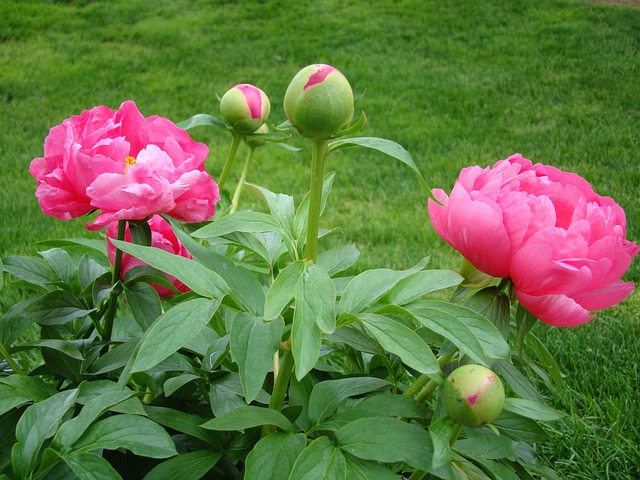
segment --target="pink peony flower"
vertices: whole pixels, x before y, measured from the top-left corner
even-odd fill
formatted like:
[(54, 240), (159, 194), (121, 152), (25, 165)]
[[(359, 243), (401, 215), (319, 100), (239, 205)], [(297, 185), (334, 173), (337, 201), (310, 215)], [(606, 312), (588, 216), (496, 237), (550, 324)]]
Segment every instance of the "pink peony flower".
[(133, 101), (126, 101), (116, 111), (100, 106), (71, 117), (51, 130), (45, 141), (43, 157), (32, 160), (29, 171), (37, 180), (36, 194), (44, 213), (65, 220), (84, 215), (95, 210), (100, 210), (99, 215), (86, 228), (97, 230), (116, 220), (142, 220), (156, 214), (165, 213), (181, 221), (198, 222), (206, 220), (213, 216), (219, 196), (217, 185), (203, 167), (208, 153), (206, 145), (193, 141), (189, 135), (169, 120), (157, 116), (143, 117)]
[(434, 189), (433, 194), (442, 205), (429, 199), (429, 214), (436, 232), (481, 271), (489, 275), (511, 279), (519, 302), (543, 322), (557, 326), (573, 326), (592, 320), (591, 311), (604, 309), (619, 303), (632, 292), (634, 284), (620, 279), (640, 249), (638, 245), (625, 239), (626, 221), (623, 209), (610, 198), (597, 195), (586, 180), (576, 174), (564, 172), (554, 167), (533, 163), (518, 153), (506, 159), (499, 161), (492, 167), (483, 168), (476, 166), (463, 169), (448, 197), (442, 189)]
[[(155, 214), (148, 222), (152, 233), (151, 246), (158, 248), (173, 254), (178, 255), (191, 259), (192, 257), (186, 249), (177, 238), (169, 223), (160, 216)], [(114, 263), (116, 252), (116, 248), (109, 239), (117, 239), (118, 227), (118, 222), (112, 222), (107, 227), (106, 233), (107, 239), (106, 243), (108, 256), (112, 266)], [(126, 272), (135, 267), (148, 265), (138, 259), (126, 253), (123, 253), (120, 271), (120, 276), (124, 279)], [(189, 288), (172, 276), (168, 275), (171, 282), (177, 290), (183, 293), (189, 291)], [(172, 290), (164, 286), (156, 284), (152, 284), (159, 295), (166, 296), (175, 294)], [(125, 233), (125, 241), (132, 242), (132, 239), (128, 224)]]

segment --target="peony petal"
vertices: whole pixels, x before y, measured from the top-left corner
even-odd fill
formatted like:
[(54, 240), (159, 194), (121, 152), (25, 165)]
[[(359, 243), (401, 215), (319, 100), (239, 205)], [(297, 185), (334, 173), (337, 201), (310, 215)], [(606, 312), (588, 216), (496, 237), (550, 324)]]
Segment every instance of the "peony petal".
[(634, 283), (630, 282), (625, 282), (621, 280), (616, 280), (607, 286), (578, 295), (574, 296), (575, 301), (588, 310), (600, 310), (611, 307), (622, 301), (630, 295), (634, 288)]
[(572, 299), (564, 295), (550, 295), (534, 296), (525, 294), (516, 290), (516, 294), (518, 301), (538, 319), (550, 325), (560, 327), (566, 327), (579, 325), (587, 322), (593, 319), (595, 315), (590, 315), (588, 311)]

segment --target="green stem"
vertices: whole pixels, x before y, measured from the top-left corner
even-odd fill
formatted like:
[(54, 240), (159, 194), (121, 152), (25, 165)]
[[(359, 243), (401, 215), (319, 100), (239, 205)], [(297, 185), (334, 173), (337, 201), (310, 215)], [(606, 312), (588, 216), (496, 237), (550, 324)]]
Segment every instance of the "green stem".
[[(111, 292), (108, 300), (108, 304), (102, 338), (104, 342), (109, 342), (111, 338), (115, 316), (117, 309), (117, 304), (118, 294), (115, 288)], [(120, 273), (123, 252), (118, 248), (116, 248), (115, 257), (112, 274), (112, 286), (115, 286), (121, 280)], [(125, 238), (127, 220), (118, 220), (118, 227), (117, 240), (123, 241)]]
[(233, 196), (232, 200), (232, 204), (230, 212), (231, 214), (237, 210), (240, 197), (243, 189), (244, 183), (247, 177), (248, 173), (252, 160), (253, 155), (255, 148), (250, 148), (246, 158), (242, 173)]
[(16, 374), (25, 375), (24, 371), (21, 368), (9, 353), (3, 343), (0, 343), (0, 355), (5, 359), (7, 363)]
[(305, 254), (305, 259), (309, 261), (315, 262), (317, 257), (318, 243), (319, 220), (321, 209), (324, 174), (324, 165), (328, 144), (328, 139), (312, 139), (312, 160), (311, 183), (310, 189), (306, 247)]
[[(418, 401), (425, 401), (437, 387), (438, 383), (430, 379), (430, 377), (424, 374), (423, 374), (415, 380), (407, 389), (403, 394), (405, 396), (415, 396)], [(456, 354), (456, 350), (454, 350), (438, 358), (438, 364), (441, 369), (450, 362), (451, 358)]]
[(282, 360), (279, 367), (279, 372), (275, 380), (274, 386), (269, 405), (269, 407), (277, 411), (281, 411), (284, 404), (290, 378), (293, 371), (294, 364), (293, 353), (289, 350), (285, 350)]
[(409, 478), (408, 476), (408, 480), (421, 480), (423, 479), (427, 476), (427, 472), (421, 470), (417, 470), (413, 472)]
[(424, 403), (428, 399), (438, 386), (438, 383), (431, 379), (421, 390), (415, 397), (416, 401), (420, 403)]
[(234, 132), (233, 135), (233, 142), (223, 168), (223, 170), (219, 179), (218, 184), (219, 189), (221, 190), (227, 178), (236, 155), (239, 146), (242, 139), (242, 135), (238, 133)]
[(461, 432), (463, 427), (463, 425), (459, 423), (456, 423), (451, 432), (450, 435), (449, 441), (451, 446), (453, 446)]

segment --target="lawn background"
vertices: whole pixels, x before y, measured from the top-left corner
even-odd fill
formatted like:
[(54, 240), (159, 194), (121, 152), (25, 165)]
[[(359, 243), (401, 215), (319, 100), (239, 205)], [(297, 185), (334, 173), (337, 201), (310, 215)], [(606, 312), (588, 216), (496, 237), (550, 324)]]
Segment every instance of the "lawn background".
[[(393, 139), (409, 150), (430, 185), (450, 189), (461, 167), (474, 164), (485, 166), (514, 153), (584, 175), (599, 193), (614, 197), (627, 211), (628, 238), (640, 240), (640, 9), (596, 2), (548, 0), (440, 1), (382, 0), (374, 2), (350, 0), (282, 1), (204, 1), (172, 0), (54, 1), (0, 1), (0, 255), (36, 252), (38, 240), (99, 235), (85, 230), (81, 219), (64, 222), (42, 215), (34, 196), (35, 180), (27, 173), (30, 160), (42, 155), (44, 139), (52, 126), (97, 104), (117, 108), (124, 100), (133, 99), (145, 115), (158, 114), (178, 122), (196, 113), (219, 114), (217, 97), (237, 83), (253, 83), (269, 94), (272, 104), (271, 124), (283, 122), (282, 97), (292, 76), (310, 63), (330, 63), (345, 72), (356, 93), (356, 109), (365, 111), (370, 121), (363, 134)], [(621, 305), (604, 312), (588, 325), (563, 331), (540, 325), (535, 329), (553, 351), (568, 379), (565, 390), (547, 393), (554, 404), (573, 415), (552, 427), (552, 442), (538, 447), (566, 478), (640, 478), (640, 398), (638, 381), (640, 354), (640, 296), (637, 291)], [(432, 266), (457, 268), (461, 259), (434, 234), (428, 220), (425, 196), (412, 172), (399, 163), (370, 152), (351, 150), (329, 156), (327, 169), (338, 171), (323, 227), (341, 226), (345, 233), (335, 242), (356, 243), (362, 254), (360, 267), (406, 268), (425, 255), (432, 255)], [(249, 181), (301, 198), (308, 187), (308, 151), (294, 153), (269, 146), (258, 151)], [(191, 134), (212, 149), (207, 167), (217, 179), (230, 142), (223, 131), (197, 127)], [(625, 279), (640, 282), (640, 261), (636, 260)], [(258, 208), (250, 194), (244, 194), (242, 208)], [(2, 294), (0, 312), (6, 309), (12, 295)]]

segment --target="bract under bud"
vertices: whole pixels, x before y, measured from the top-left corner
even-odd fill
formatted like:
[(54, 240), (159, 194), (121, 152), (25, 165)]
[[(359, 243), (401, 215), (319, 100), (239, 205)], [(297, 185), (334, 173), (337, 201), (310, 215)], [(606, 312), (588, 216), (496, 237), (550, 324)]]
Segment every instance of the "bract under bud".
[(245, 135), (253, 133), (261, 127), (267, 119), (270, 112), (270, 103), (268, 97), (261, 89), (249, 84), (239, 84), (227, 91), (220, 100), (220, 108), (222, 116), (225, 122), (238, 132)]
[(505, 397), (504, 388), (500, 379), (493, 371), (483, 366), (470, 364), (459, 367), (450, 374), (445, 383), (442, 394), (443, 405), (449, 417), (467, 427), (481, 427), (495, 419), (500, 413), (504, 405)]
[[(245, 142), (248, 146), (252, 148), (256, 148), (264, 145), (266, 142), (258, 137), (249, 135), (244, 138)], [(269, 129), (267, 125), (263, 124), (260, 128), (252, 133), (257, 134), (264, 134), (269, 133)]]
[(351, 87), (345, 76), (338, 69), (322, 63), (305, 67), (294, 77), (286, 91), (284, 98), (284, 110), (289, 122), (295, 126), (303, 135), (315, 138), (329, 138), (337, 133), (352, 119), (354, 111), (354, 99)]

